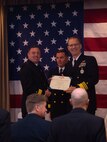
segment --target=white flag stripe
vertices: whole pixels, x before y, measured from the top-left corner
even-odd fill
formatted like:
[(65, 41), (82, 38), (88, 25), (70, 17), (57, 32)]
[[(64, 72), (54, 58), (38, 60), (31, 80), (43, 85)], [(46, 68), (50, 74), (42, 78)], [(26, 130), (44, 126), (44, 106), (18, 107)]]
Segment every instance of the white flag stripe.
[[(100, 80), (98, 84), (96, 86), (97, 94), (107, 94), (107, 80)], [(10, 85), (16, 86), (17, 86), (17, 89), (15, 89), (11, 90), (11, 95), (22, 95), (22, 90), (21, 86), (20, 81), (11, 81)], [(12, 87), (13, 86), (11, 86), (11, 87)], [(18, 90), (18, 88), (19, 88), (19, 89)]]
[(9, 82), (10, 95), (22, 95), (22, 91), (23, 93), (21, 84), (20, 80), (16, 81), (9, 81)]
[(18, 119), (22, 118), (21, 113), (21, 109), (19, 108), (11, 108), (10, 111), (11, 118), (11, 122), (15, 122), (19, 120)]
[(99, 80), (99, 81), (96, 86), (96, 94), (98, 94), (107, 95), (107, 80)]
[[(98, 0), (100, 1), (96, 0), (91, 0), (89, 1), (84, 1), (84, 9), (98, 9), (107, 8), (107, 0)], [(97, 3), (97, 4), (96, 5), (96, 3)]]
[(107, 52), (95, 52), (85, 51), (85, 55), (95, 56), (93, 57), (95, 57), (97, 61), (99, 66), (107, 66)]
[(99, 36), (99, 38), (103, 37), (107, 37), (107, 23), (85, 23), (84, 26), (84, 37), (87, 38), (87, 37), (90, 38), (88, 37), (98, 38)]
[[(100, 42), (102, 38), (102, 42), (104, 38), (107, 38), (107, 24), (106, 11), (104, 15), (103, 13), (107, 10), (107, 0), (92, 0), (88, 1), (84, 1), (84, 9), (86, 10), (86, 14), (87, 14), (85, 18), (86, 23), (84, 23), (84, 38), (86, 38), (90, 39), (90, 41), (95, 39), (96, 42), (97, 42), (96, 39), (99, 38), (100, 38)], [(97, 49), (97, 43), (96, 44), (96, 47), (91, 48), (92, 50), (90, 51), (86, 51), (85, 54), (94, 56), (95, 57), (97, 61), (99, 66), (102, 66), (106, 68), (107, 64), (107, 59), (106, 61), (107, 53), (107, 49), (105, 45), (104, 47), (102, 43), (103, 48), (103, 52), (92, 52), (93, 48)], [(106, 96), (107, 94), (107, 80), (99, 80), (98, 84), (96, 86), (96, 91), (98, 95), (99, 93), (98, 99), (101, 94)], [(103, 100), (96, 100), (98, 101), (96, 113), (94, 113), (98, 116), (103, 117), (107, 114), (107, 108), (99, 108), (103, 106), (104, 107), (105, 105), (106, 99), (104, 103)], [(92, 17), (91, 19), (90, 12), (93, 13)], [(86, 44), (89, 44), (91, 47), (91, 43), (90, 42)], [(101, 48), (102, 50), (102, 47), (98, 47), (99, 49)], [(95, 13), (92, 12), (96, 11), (95, 12)], [(96, 23), (97, 21), (99, 23)], [(101, 11), (102, 13), (100, 13)], [(99, 13), (99, 15), (97, 14)], [(96, 22), (94, 22), (95, 20)], [(98, 10), (98, 13), (97, 12)]]
[(107, 108), (97, 108), (95, 115), (100, 117), (105, 118), (105, 117), (107, 113)]

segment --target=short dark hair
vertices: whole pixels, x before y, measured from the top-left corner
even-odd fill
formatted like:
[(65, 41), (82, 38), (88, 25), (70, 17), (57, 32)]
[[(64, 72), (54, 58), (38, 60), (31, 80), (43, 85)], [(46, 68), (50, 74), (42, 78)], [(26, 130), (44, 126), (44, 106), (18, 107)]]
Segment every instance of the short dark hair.
[(28, 47), (28, 52), (33, 48), (37, 48), (41, 51), (39, 47), (37, 46), (33, 46), (29, 48)]
[(47, 97), (44, 95), (40, 95), (33, 93), (35, 94), (32, 94), (27, 97), (26, 104), (27, 112), (31, 112), (34, 108), (36, 104), (41, 104), (43, 102), (47, 102)]
[(57, 50), (56, 54), (55, 55), (56, 57), (57, 53), (64, 53), (68, 58), (68, 54), (67, 50), (63, 49), (59, 50)]

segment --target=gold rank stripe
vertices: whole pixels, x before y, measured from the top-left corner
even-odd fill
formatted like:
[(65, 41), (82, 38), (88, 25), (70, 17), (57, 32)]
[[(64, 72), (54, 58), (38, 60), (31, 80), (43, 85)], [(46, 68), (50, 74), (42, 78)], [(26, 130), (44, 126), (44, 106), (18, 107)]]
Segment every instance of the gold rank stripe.
[(82, 83), (78, 84), (79, 87), (84, 89), (87, 90), (88, 90), (88, 86), (86, 85), (89, 83), (85, 83), (84, 80)]
[(40, 89), (39, 88), (37, 94), (40, 95), (42, 94), (42, 90)]
[(88, 83), (83, 82), (85, 89), (88, 90), (88, 86), (87, 85)]

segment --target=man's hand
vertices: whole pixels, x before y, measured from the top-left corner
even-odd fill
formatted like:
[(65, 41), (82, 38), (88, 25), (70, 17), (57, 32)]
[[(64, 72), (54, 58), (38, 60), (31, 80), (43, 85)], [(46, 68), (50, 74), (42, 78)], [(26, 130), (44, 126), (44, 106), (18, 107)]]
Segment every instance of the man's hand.
[(51, 94), (51, 93), (48, 89), (45, 91), (45, 94), (48, 98)]
[(70, 86), (67, 90), (63, 90), (67, 93), (72, 93), (73, 90), (77, 88), (73, 86)]

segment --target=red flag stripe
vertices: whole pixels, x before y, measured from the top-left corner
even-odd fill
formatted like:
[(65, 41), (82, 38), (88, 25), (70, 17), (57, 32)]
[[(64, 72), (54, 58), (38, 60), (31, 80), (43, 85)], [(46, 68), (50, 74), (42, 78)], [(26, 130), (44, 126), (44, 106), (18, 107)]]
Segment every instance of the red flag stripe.
[(102, 80), (107, 80), (107, 66), (99, 66), (99, 79)]
[(10, 108), (21, 108), (21, 103), (22, 95), (16, 94), (18, 95), (10, 95)]
[(97, 95), (97, 108), (107, 108), (107, 95), (105, 95), (99, 94), (101, 95)]
[[(21, 100), (22, 96), (20, 95), (10, 95), (10, 107), (13, 108), (21, 108)], [(99, 94), (101, 95), (96, 95), (97, 97), (97, 107), (100, 108), (107, 108), (107, 95), (105, 95)]]
[[(103, 51), (107, 51), (107, 38), (86, 38), (85, 37), (84, 42), (85, 51), (101, 51), (99, 52)], [(90, 43), (92, 44), (89, 44)]]
[(83, 22), (88, 23), (96, 23), (107, 22), (107, 18), (106, 13), (107, 13), (107, 9), (87, 9), (89, 10), (85, 10), (84, 14), (84, 18), (86, 20)]
[(84, 7), (85, 5), (84, 18), (84, 44), (85, 54), (87, 55), (91, 55), (95, 57), (98, 63), (99, 67), (99, 81), (97, 85), (96, 84), (97, 100), (97, 108), (107, 108), (107, 88), (106, 90), (107, 82), (107, 71), (106, 73), (107, 67), (107, 63), (106, 59), (107, 53), (107, 18), (106, 14), (107, 12), (107, 2), (103, 3), (105, 2), (89, 1), (91, 2), (86, 1)]

